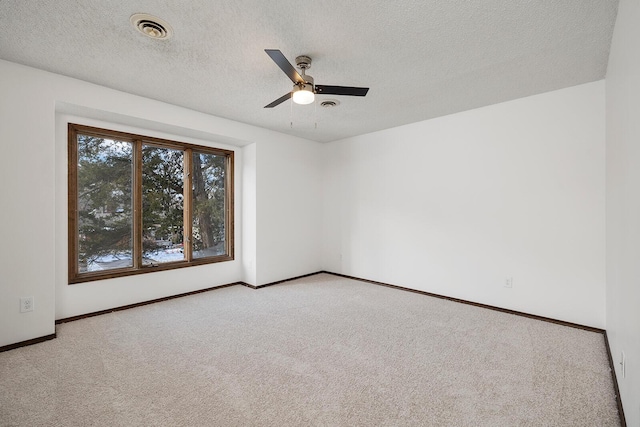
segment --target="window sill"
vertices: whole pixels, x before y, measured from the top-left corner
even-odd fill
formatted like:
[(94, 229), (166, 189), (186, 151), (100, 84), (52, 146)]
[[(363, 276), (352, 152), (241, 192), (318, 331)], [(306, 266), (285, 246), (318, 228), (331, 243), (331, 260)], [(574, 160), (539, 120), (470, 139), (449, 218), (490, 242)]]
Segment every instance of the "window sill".
[(144, 266), (140, 268), (128, 267), (130, 268), (115, 269), (107, 271), (81, 273), (74, 276), (69, 276), (69, 285), (108, 279), (123, 277), (162, 271), (171, 270), (215, 263), (231, 261), (235, 259), (232, 255), (222, 255), (220, 256), (207, 258), (195, 259), (190, 262), (186, 261), (180, 261)]

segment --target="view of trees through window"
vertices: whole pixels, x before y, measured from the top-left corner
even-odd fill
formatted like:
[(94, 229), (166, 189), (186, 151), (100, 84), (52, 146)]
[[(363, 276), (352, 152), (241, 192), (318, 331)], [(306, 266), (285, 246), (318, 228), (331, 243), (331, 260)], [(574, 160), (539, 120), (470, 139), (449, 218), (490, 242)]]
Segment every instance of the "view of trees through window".
[(113, 138), (104, 130), (93, 133), (90, 128), (77, 125), (70, 125), (70, 172), (70, 207), (70, 240), (70, 254), (77, 260), (70, 273), (72, 283), (88, 273), (92, 277), (116, 271), (123, 273), (160, 266), (179, 266), (232, 259), (228, 225), (230, 212), (229, 177), (228, 172), (232, 152), (161, 140), (160, 144), (149, 138), (113, 132)]
[(183, 190), (184, 186), (183, 151), (179, 150), (143, 145), (142, 152), (142, 205), (143, 265), (183, 260), (184, 256), (183, 227), (184, 199)]
[(224, 202), (225, 198), (225, 168), (226, 160), (223, 156), (193, 152), (193, 221), (192, 225), (193, 235), (193, 258), (200, 258), (224, 254), (225, 240)]
[(78, 193), (78, 260), (80, 272), (133, 266), (132, 250), (133, 246), (132, 231), (132, 178), (133, 170), (132, 165), (133, 151), (131, 143), (85, 135), (78, 135), (78, 163), (77, 167)]

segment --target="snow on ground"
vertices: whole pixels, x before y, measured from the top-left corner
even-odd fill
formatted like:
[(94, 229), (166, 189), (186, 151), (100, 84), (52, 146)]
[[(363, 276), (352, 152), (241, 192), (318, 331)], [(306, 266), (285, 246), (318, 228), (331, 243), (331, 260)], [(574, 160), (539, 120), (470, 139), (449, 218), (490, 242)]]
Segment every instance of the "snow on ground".
[[(120, 253), (104, 255), (89, 263), (86, 271), (95, 271), (110, 270), (110, 269), (131, 267), (133, 264), (131, 253), (125, 252)], [(143, 255), (143, 264), (157, 264), (184, 260), (183, 247), (174, 247), (145, 252)], [(224, 241), (209, 248), (198, 251), (194, 251), (193, 258), (199, 258), (215, 256), (224, 254)]]
[[(132, 258), (130, 253), (121, 253), (117, 254), (112, 254), (101, 256), (94, 261), (88, 264), (88, 267), (86, 271), (96, 271), (107, 270), (117, 268), (129, 267), (133, 265)], [(184, 260), (184, 255), (181, 248), (169, 248), (156, 251), (145, 252), (143, 255), (143, 262), (146, 264), (156, 264)]]

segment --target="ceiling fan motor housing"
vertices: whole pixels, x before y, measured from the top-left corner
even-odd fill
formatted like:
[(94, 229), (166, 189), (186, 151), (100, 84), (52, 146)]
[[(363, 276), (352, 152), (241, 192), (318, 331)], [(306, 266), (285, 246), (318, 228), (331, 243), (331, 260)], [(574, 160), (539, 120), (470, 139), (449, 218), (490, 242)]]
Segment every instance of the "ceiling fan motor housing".
[[(305, 71), (309, 69), (311, 66), (312, 59), (309, 56), (303, 55), (296, 57), (296, 64), (301, 71), (302, 71), (301, 76), (304, 80), (306, 84), (305, 85), (299, 84), (298, 85), (305, 90), (309, 90), (315, 92), (314, 85), (314, 80), (312, 76), (305, 74)], [(308, 85), (312, 85), (310, 89), (308, 87)]]
[(299, 55), (301, 56), (297, 56), (295, 60), (298, 67), (299, 68), (303, 70), (309, 69), (311, 66), (312, 60), (309, 56), (303, 55)]
[(311, 85), (312, 89), (314, 86), (314, 79), (313, 77), (309, 75), (303, 74), (302, 77), (307, 85)]

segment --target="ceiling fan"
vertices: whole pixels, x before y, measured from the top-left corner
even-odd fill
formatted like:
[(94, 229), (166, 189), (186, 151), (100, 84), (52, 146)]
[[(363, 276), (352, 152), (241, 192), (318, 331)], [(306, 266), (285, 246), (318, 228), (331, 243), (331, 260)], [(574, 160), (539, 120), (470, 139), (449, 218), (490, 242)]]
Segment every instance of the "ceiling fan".
[(340, 86), (316, 85), (312, 76), (306, 74), (306, 70), (310, 68), (312, 62), (311, 58), (305, 55), (296, 57), (296, 63), (301, 72), (300, 74), (294, 67), (278, 49), (265, 49), (265, 51), (280, 68), (294, 83), (293, 90), (265, 106), (264, 108), (272, 108), (292, 97), (294, 103), (303, 104), (309, 104), (313, 102), (315, 98), (315, 94), (338, 95), (359, 96), (365, 96), (370, 88)]

